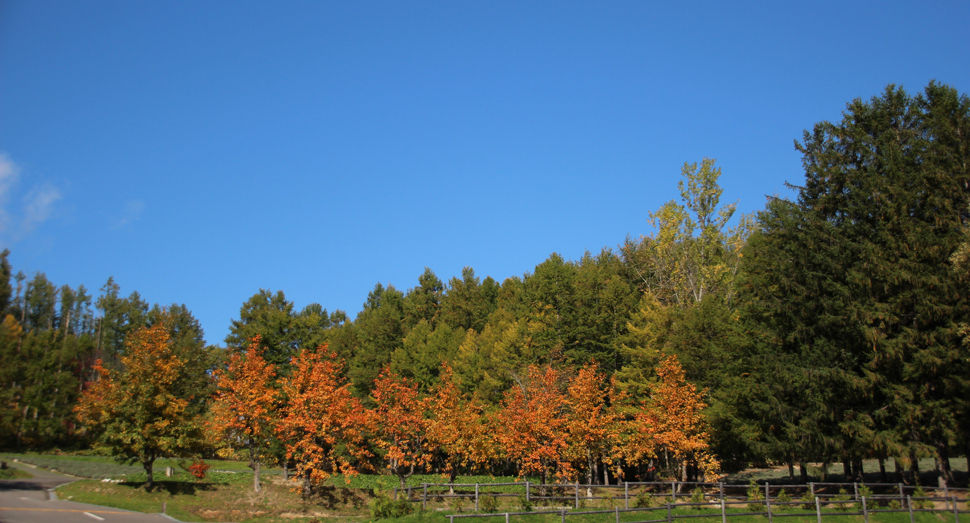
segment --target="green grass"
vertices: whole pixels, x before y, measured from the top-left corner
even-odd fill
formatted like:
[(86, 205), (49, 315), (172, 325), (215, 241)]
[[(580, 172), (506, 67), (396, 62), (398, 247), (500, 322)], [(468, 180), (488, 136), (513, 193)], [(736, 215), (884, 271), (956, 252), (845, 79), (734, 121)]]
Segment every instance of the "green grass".
[(0, 480), (21, 479), (27, 479), (35, 477), (28, 472), (12, 467), (5, 469), (0, 469)]
[[(407, 516), (380, 520), (387, 523), (416, 523), (420, 522), (439, 523), (448, 523), (448, 512), (419, 512)], [(510, 515), (510, 522), (523, 523), (561, 523), (560, 513), (542, 514), (537, 510), (529, 515)], [(570, 515), (570, 512), (581, 512), (567, 510), (566, 523), (614, 523), (616, 513)], [(666, 509), (650, 512), (620, 512), (620, 523), (627, 522), (666, 518)], [(909, 523), (909, 513), (880, 513), (870, 514), (869, 523)], [(916, 513), (914, 519), (918, 523), (952, 523), (954, 518), (952, 513)], [(864, 523), (864, 516), (837, 516), (829, 515), (823, 510), (823, 523)], [(768, 523), (768, 518), (764, 516), (732, 516), (731, 512), (741, 512), (728, 510), (728, 523)], [(499, 516), (454, 519), (456, 523), (505, 523), (505, 516)], [(787, 523), (817, 523), (816, 515), (813, 511), (802, 516), (788, 516), (775, 521)], [(720, 523), (721, 519), (720, 511), (707, 511), (710, 517), (686, 519), (676, 519), (672, 521), (679, 523), (694, 521), (709, 523)], [(673, 510), (673, 515), (697, 515), (704, 512), (690, 509)]]
[[(10, 453), (2, 453), (0, 459), (8, 461), (17, 460), (21, 462), (56, 471), (76, 477), (96, 479), (109, 478), (134, 478), (134, 481), (144, 481), (147, 477), (140, 463), (131, 464), (121, 463), (109, 457), (99, 456), (82, 456), (27, 453), (20, 454)], [(227, 481), (230, 476), (250, 474), (248, 482), (252, 481), (252, 471), (246, 462), (212, 460), (207, 462), (210, 466), (210, 474), (225, 474)], [(190, 461), (174, 459), (157, 459), (153, 466), (153, 474), (156, 479), (165, 477), (165, 467), (172, 467), (176, 474), (172, 479), (195, 479), (184, 469), (191, 465)], [(264, 476), (280, 475), (283, 469), (271, 468), (261, 471)]]
[[(754, 468), (726, 476), (723, 481), (727, 483), (745, 484), (752, 480), (758, 482), (769, 481), (774, 484), (789, 483), (789, 477), (787, 465), (765, 468)], [(921, 473), (920, 482), (925, 485), (935, 485), (935, 463), (933, 458), (923, 458), (918, 462)], [(863, 472), (867, 483), (877, 483), (881, 481), (878, 460), (863, 460)], [(950, 458), (951, 467), (957, 477), (958, 483), (966, 483), (968, 476), (968, 465), (967, 458)], [(846, 482), (842, 473), (843, 468), (841, 463), (833, 463), (828, 465), (825, 475), (825, 482)], [(812, 463), (807, 466), (809, 481), (822, 482), (822, 463)], [(889, 482), (895, 482), (894, 475), (894, 469), (892, 460), (886, 460), (885, 465)], [(794, 472), (796, 483), (801, 481), (799, 468), (796, 464)]]

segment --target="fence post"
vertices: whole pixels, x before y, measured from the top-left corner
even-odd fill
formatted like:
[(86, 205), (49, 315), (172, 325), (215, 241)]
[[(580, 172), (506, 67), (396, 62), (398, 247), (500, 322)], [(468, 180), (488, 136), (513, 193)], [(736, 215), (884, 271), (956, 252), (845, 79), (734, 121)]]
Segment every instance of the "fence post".
[(953, 504), (953, 509), (955, 521), (955, 523), (959, 523), (959, 511), (957, 505), (957, 499), (955, 496), (952, 498)]
[(722, 522), (723, 523), (727, 523), (726, 514), (725, 499), (724, 501), (723, 495), (720, 499), (721, 508)]
[(810, 492), (812, 497), (816, 497), (815, 494), (814, 486), (814, 482), (810, 482), (809, 484)]
[(865, 523), (869, 523), (868, 513), (867, 506), (866, 497), (862, 495), (862, 506), (864, 518)]
[(476, 512), (479, 511), (479, 485), (477, 482), (475, 485), (475, 508)]
[(668, 502), (666, 505), (667, 507), (667, 523), (671, 523), (672, 519), (671, 508), (671, 503)]
[(912, 505), (912, 501), (910, 496), (906, 496), (908, 506), (909, 510), (910, 519), (911, 523), (914, 523), (914, 517)]
[(530, 482), (526, 480), (525, 485), (525, 498), (528, 503), (530, 500)]
[(769, 483), (766, 479), (765, 486), (765, 496), (766, 502), (770, 497)]
[[(427, 483), (422, 483), (423, 488), (422, 501), (422, 510), (426, 510), (427, 496)], [(476, 509), (477, 511), (477, 507), (476, 505)]]
[(770, 498), (768, 495), (768, 491), (767, 487), (768, 483), (766, 481), (766, 493), (765, 502), (769, 523), (773, 523), (770, 502)]
[(628, 482), (624, 481), (625, 501), (625, 508), (629, 510), (629, 495)]
[(615, 522), (618, 523), (619, 523), (619, 508), (617, 507), (615, 507)]
[(454, 523), (453, 519), (453, 515), (448, 515), (449, 519), (449, 523)]
[(566, 515), (565, 508), (561, 509), (561, 522), (564, 523), (565, 523)]
[(505, 514), (505, 519), (506, 523), (509, 523), (509, 514), (507, 511)]
[(898, 487), (900, 499), (901, 504), (905, 502), (904, 495), (904, 488), (903, 483), (898, 483)]
[(817, 521), (818, 523), (822, 523), (822, 520), (820, 506), (820, 502), (818, 497), (815, 497), (816, 510), (817, 516)]
[(857, 501), (859, 500), (858, 488), (858, 484), (855, 482), (853, 483), (854, 489), (854, 500)]
[(724, 498), (724, 491), (723, 482), (719, 482), (718, 484), (719, 488), (719, 498), (723, 500)]
[(676, 490), (676, 482), (671, 482), (671, 488), (672, 496), (671, 498), (673, 502), (676, 502), (677, 497)]
[(412, 487), (409, 485), (407, 488), (407, 501), (408, 499), (409, 503), (412, 498)]
[(394, 501), (397, 501), (398, 499), (398, 489), (396, 486), (394, 489)]
[(575, 508), (578, 509), (579, 507), (579, 485), (578, 480), (575, 485)]

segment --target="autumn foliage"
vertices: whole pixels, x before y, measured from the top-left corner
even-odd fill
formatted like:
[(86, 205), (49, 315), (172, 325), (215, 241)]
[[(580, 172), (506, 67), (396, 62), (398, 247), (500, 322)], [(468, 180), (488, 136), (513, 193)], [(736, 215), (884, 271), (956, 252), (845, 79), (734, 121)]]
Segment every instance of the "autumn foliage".
[(351, 395), (349, 382), (340, 376), (344, 364), (325, 345), (315, 351), (303, 350), (292, 362), (294, 368), (291, 375), (281, 381), (282, 394), (285, 398), (277, 433), (285, 445), (287, 459), (295, 461), (297, 477), (302, 480), (305, 494), (335, 474), (357, 474), (353, 459), (365, 460), (371, 456), (364, 445), (365, 432), (370, 424), (368, 415), (359, 401)]
[(443, 363), (438, 385), (432, 389), (428, 404), (430, 413), (429, 426), (429, 435), (434, 445), (444, 456), (444, 471), (449, 477), (449, 482), (454, 483), (460, 468), (475, 470), (486, 466), (498, 453), (491, 432), (492, 428), (481, 404), (473, 398), (469, 398), (460, 392), (458, 379), (449, 364)]
[(498, 428), (496, 436), (507, 457), (518, 465), (520, 475), (537, 474), (543, 484), (551, 474), (565, 479), (572, 475), (572, 465), (566, 460), (564, 454), (568, 446), (568, 420), (567, 415), (568, 399), (561, 389), (561, 374), (556, 369), (531, 366), (522, 383), (506, 392), (503, 408), (497, 414)]
[[(637, 410), (630, 423), (629, 436), (625, 449), (628, 458), (632, 463), (663, 454), (668, 462), (677, 462), (683, 469), (689, 464), (708, 474), (716, 472), (719, 463), (708, 453), (709, 437), (702, 412), (706, 406), (694, 385), (686, 381), (684, 371), (675, 355), (670, 355), (661, 360), (656, 370), (659, 380), (650, 384), (650, 396), (641, 409)], [(683, 472), (679, 472), (681, 479), (685, 479)]]
[(415, 384), (385, 368), (376, 380), (373, 395), (377, 406), (372, 414), (375, 429), (376, 443), (384, 453), (384, 458), (391, 473), (398, 476), (402, 489), (407, 478), (417, 471), (426, 469), (433, 458), (433, 441), (428, 438), (429, 421), (425, 415), (426, 402), (420, 397)]
[(99, 443), (118, 459), (142, 463), (148, 477), (147, 488), (153, 488), (153, 464), (158, 457), (191, 455), (203, 441), (202, 418), (192, 405), (205, 399), (184, 396), (185, 367), (186, 361), (175, 349), (166, 325), (161, 323), (132, 332), (126, 341), (127, 354), (121, 358), (123, 371), (110, 371), (100, 360), (94, 365), (99, 379), (87, 385), (75, 410), (79, 421), (88, 431), (97, 436)]
[(211, 423), (216, 430), (221, 430), (231, 441), (242, 441), (249, 453), (250, 465), (254, 472), (254, 491), (261, 491), (260, 471), (264, 458), (263, 454), (274, 432), (278, 414), (276, 407), (275, 370), (262, 356), (259, 337), (255, 337), (245, 353), (236, 352), (231, 355), (226, 370), (214, 372), (214, 378), (218, 387), (212, 410)]

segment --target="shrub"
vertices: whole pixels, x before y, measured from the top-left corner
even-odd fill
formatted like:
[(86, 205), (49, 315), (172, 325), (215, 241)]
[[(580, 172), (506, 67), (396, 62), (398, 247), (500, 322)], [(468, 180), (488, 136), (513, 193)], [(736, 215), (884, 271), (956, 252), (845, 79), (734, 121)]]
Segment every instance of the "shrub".
[(200, 460), (193, 463), (189, 468), (190, 473), (198, 480), (202, 480), (205, 478), (207, 470), (211, 467), (203, 461), (205, 460)]
[(465, 503), (465, 499), (460, 496), (449, 498), (448, 504), (451, 509), (458, 513), (462, 513), (464, 511)]
[(747, 491), (747, 497), (749, 501), (747, 507), (750, 512), (758, 512), (762, 511), (763, 507), (761, 502), (763, 499), (761, 488), (752, 480), (749, 485)]
[(812, 491), (806, 491), (804, 495), (799, 499), (802, 503), (802, 509), (807, 510), (815, 510), (815, 499), (811, 492)]
[(889, 501), (887, 505), (889, 509), (894, 510), (900, 510), (901, 508), (901, 504), (899, 500), (897, 499), (893, 499)]
[(926, 492), (923, 490), (922, 486), (917, 485), (911, 497), (914, 509), (924, 509), (929, 507), (929, 501), (922, 499), (915, 499), (918, 498), (922, 498), (927, 496)]
[(653, 506), (653, 496), (651, 496), (649, 492), (644, 491), (637, 494), (634, 503), (634, 507), (639, 508), (649, 508)]
[(786, 504), (791, 502), (792, 500), (790, 496), (785, 489), (781, 489), (776, 498), (778, 503), (780, 504), (779, 507), (780, 510), (786, 510), (792, 508), (792, 506)]
[(379, 496), (372, 501), (371, 506), (371, 515), (377, 519), (394, 518), (405, 516), (412, 512), (412, 506), (410, 502), (404, 499), (398, 500), (393, 500), (385, 496)]
[(847, 492), (844, 488), (840, 488), (838, 495), (833, 498), (836, 502), (836, 507), (839, 512), (846, 512), (849, 508), (849, 504), (845, 502), (851, 499)]
[(479, 498), (479, 506), (481, 511), (487, 513), (491, 513), (496, 512), (499, 508), (499, 501), (497, 496), (491, 495), (486, 495)]
[(532, 504), (531, 500), (524, 495), (520, 495), (517, 499), (520, 510), (524, 512), (531, 512), (533, 508), (533, 504)]
[(876, 500), (872, 499), (873, 494), (870, 488), (865, 485), (861, 485), (858, 491), (860, 498), (859, 507), (861, 511), (862, 507), (861, 498), (866, 498), (865, 503), (867, 510), (873, 510), (877, 508), (878, 504)]
[[(701, 504), (705, 502), (705, 495), (703, 490), (699, 486), (691, 492), (690, 503)], [(700, 510), (704, 507), (698, 506), (693, 508)]]
[(604, 501), (604, 505), (608, 508), (613, 508), (616, 506), (615, 502), (615, 498), (613, 492), (607, 491), (604, 495), (603, 499)]

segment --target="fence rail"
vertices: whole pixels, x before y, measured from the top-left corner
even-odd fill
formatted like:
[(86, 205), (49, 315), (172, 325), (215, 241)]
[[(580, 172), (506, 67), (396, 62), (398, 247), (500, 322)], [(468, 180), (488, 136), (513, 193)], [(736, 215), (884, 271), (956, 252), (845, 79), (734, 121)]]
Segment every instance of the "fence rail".
[[(896, 500), (896, 497), (878, 496), (869, 497), (861, 496), (857, 503), (850, 500), (825, 501), (818, 497), (814, 498), (814, 512), (788, 512), (778, 508), (786, 506), (803, 509), (808, 502), (804, 501), (778, 502), (772, 503), (769, 498), (762, 501), (765, 510), (742, 512), (727, 512), (729, 505), (746, 505), (749, 509), (756, 502), (750, 501), (726, 501), (723, 497), (718, 501), (719, 511), (700, 514), (674, 514), (673, 510), (679, 508), (711, 508), (711, 503), (667, 503), (659, 507), (627, 508), (622, 509), (617, 507), (612, 510), (574, 511), (564, 507), (554, 510), (519, 512), (503, 512), (479, 514), (448, 515), (449, 523), (455, 523), (455, 519), (470, 518), (492, 518), (504, 516), (506, 523), (510, 523), (511, 516), (524, 517), (543, 515), (559, 515), (563, 523), (570, 517), (600, 514), (614, 514), (615, 522), (620, 523), (620, 514), (644, 513), (648, 516), (653, 512), (666, 511), (664, 518), (627, 521), (623, 523), (673, 523), (677, 520), (700, 518), (721, 518), (721, 523), (728, 523), (729, 517), (748, 516), (767, 516), (769, 523), (773, 523), (773, 518), (815, 516), (818, 523), (823, 523), (823, 517), (840, 516), (863, 516), (865, 523), (869, 523), (869, 515), (877, 513), (909, 513), (911, 523), (915, 522), (915, 512), (953, 513), (954, 523), (959, 523), (959, 515), (970, 513), (968, 510), (959, 510), (957, 497), (905, 497), (905, 508), (893, 509), (868, 508), (869, 502), (888, 499)], [(855, 503), (859, 505), (859, 510), (849, 511), (842, 509), (837, 512), (821, 511), (824, 504)], [(925, 502), (943, 502), (946, 508), (918, 508)], [(914, 500), (919, 504), (914, 507)]]
[[(613, 485), (571, 484), (547, 484), (537, 485), (528, 481), (509, 483), (486, 483), (464, 484), (440, 483), (421, 483), (416, 494), (414, 487), (394, 488), (394, 500), (404, 493), (410, 502), (422, 502), (422, 508), (426, 508), (429, 500), (460, 499), (474, 500), (475, 510), (479, 509), (481, 497), (485, 495), (497, 497), (514, 497), (523, 496), (527, 502), (538, 501), (552, 501), (569, 502), (577, 510), (582, 503), (608, 499), (616, 501), (621, 489), (623, 509), (631, 509), (631, 500), (641, 496), (652, 498), (669, 498), (672, 503), (677, 504), (678, 500), (690, 498), (694, 490), (700, 488), (716, 500), (746, 500), (751, 485), (745, 485), (705, 482), (625, 482)], [(803, 494), (812, 499), (821, 499), (824, 504), (843, 495), (839, 490), (845, 489), (847, 494), (851, 493), (851, 501), (858, 502), (865, 492), (869, 493), (869, 500), (897, 499), (902, 507), (907, 497), (923, 487), (906, 485), (902, 483), (825, 483), (819, 482), (787, 485), (766, 483), (757, 486), (767, 503), (779, 503), (778, 496), (783, 490), (788, 494)], [(951, 494), (968, 493), (968, 488), (953, 488), (945, 486), (938, 489), (925, 489), (936, 492), (941, 498), (949, 499)], [(492, 489), (503, 487), (520, 487), (522, 492), (496, 492)], [(860, 493), (861, 488), (869, 489)]]

